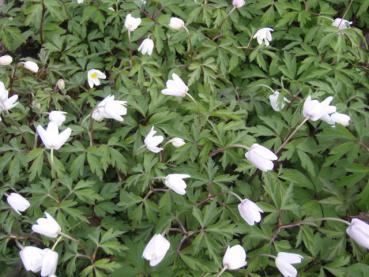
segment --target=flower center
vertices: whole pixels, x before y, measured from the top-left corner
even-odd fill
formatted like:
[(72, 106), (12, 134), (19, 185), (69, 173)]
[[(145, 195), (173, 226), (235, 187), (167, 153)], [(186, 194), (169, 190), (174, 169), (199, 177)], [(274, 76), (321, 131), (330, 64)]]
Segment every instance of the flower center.
[(97, 79), (97, 74), (98, 73), (94, 72), (92, 73), (91, 74), (91, 78), (96, 79)]

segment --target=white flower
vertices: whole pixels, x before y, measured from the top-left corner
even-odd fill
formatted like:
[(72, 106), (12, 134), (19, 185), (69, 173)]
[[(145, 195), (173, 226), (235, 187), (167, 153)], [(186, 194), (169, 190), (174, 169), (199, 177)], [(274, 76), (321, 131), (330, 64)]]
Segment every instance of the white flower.
[(305, 101), (304, 103), (303, 110), (303, 115), (313, 121), (316, 121), (336, 111), (336, 107), (335, 106), (331, 106), (330, 104), (333, 99), (333, 97), (328, 97), (322, 102), (317, 101), (319, 100), (313, 100), (312, 101), (311, 96), (308, 96)]
[(175, 96), (180, 97), (185, 97), (188, 91), (188, 87), (186, 85), (182, 80), (177, 74), (173, 73), (172, 75), (172, 79), (174, 80), (168, 80), (166, 83), (166, 88), (161, 91), (162, 94), (167, 95)]
[(132, 32), (138, 28), (138, 27), (141, 23), (141, 18), (136, 18), (134, 17), (130, 14), (129, 13), (126, 17), (124, 25), (126, 29), (130, 32)]
[(256, 221), (258, 224), (261, 220), (261, 213), (263, 213), (263, 211), (259, 206), (258, 208), (257, 204), (252, 201), (248, 199), (244, 199), (238, 206), (238, 209), (241, 216), (249, 225), (254, 225)]
[(332, 22), (332, 26), (339, 28), (339, 30), (341, 30), (349, 28), (352, 23), (352, 21), (349, 21), (341, 18), (337, 18)]
[(143, 258), (149, 261), (150, 261), (150, 266), (155, 266), (161, 262), (166, 254), (170, 247), (170, 242), (160, 234), (155, 234), (146, 246), (143, 252)]
[(297, 272), (296, 268), (291, 265), (301, 263), (302, 259), (304, 258), (300, 255), (292, 253), (280, 252), (279, 252), (275, 260), (275, 263), (278, 269), (284, 277), (295, 277), (297, 276)]
[(275, 31), (271, 28), (264, 28), (257, 30), (258, 31), (254, 34), (253, 38), (256, 38), (259, 45), (263, 45), (264, 44), (265, 46), (269, 46), (270, 42), (272, 41), (272, 37), (271, 32)]
[(78, 5), (79, 4), (83, 4), (84, 2), (84, 0), (77, 0)]
[(3, 55), (5, 56), (1, 56), (0, 59), (0, 66), (10, 65), (12, 63), (13, 59), (10, 55)]
[(176, 137), (173, 138), (167, 142), (170, 143), (175, 147), (178, 148), (183, 146), (185, 143), (185, 142), (182, 138)]
[(37, 223), (32, 225), (32, 230), (37, 233), (44, 235), (51, 238), (55, 238), (59, 235), (61, 231), (61, 227), (49, 213), (45, 212), (45, 214), (46, 218), (41, 218), (37, 219)]
[(7, 200), (8, 204), (12, 207), (13, 210), (19, 214), (20, 214), (26, 210), (30, 207), (30, 202), (18, 193), (11, 193), (11, 194), (7, 196)]
[(186, 190), (185, 190), (187, 186), (184, 180), (182, 179), (190, 178), (191, 176), (187, 174), (170, 174), (166, 176), (164, 180), (164, 184), (178, 194), (182, 195), (186, 194)]
[(4, 111), (8, 111), (14, 107), (18, 104), (17, 99), (18, 101), (18, 97), (17, 95), (13, 95), (13, 96), (9, 98), (8, 95), (8, 90), (6, 90), (4, 83), (0, 81), (0, 112)]
[(47, 125), (46, 131), (41, 125), (37, 126), (37, 132), (46, 148), (51, 149), (57, 150), (61, 148), (66, 142), (69, 138), (71, 134), (71, 130), (70, 128), (66, 128), (63, 132), (59, 133), (58, 126), (58, 124), (52, 121)]
[(235, 270), (243, 267), (247, 265), (246, 258), (246, 252), (244, 248), (240, 245), (236, 245), (231, 247), (228, 246), (228, 247), (223, 258), (223, 266), (230, 270)]
[(37, 73), (39, 69), (39, 66), (37, 65), (38, 64), (32, 61), (27, 61), (23, 63), (24, 68), (25, 68), (32, 72)]
[(35, 273), (39, 272), (41, 269), (42, 265), (43, 255), (44, 253), (42, 249), (36, 247), (30, 246), (25, 246), (19, 253), (21, 259), (24, 266), (27, 271), (31, 271)]
[(287, 103), (289, 102), (287, 98), (284, 97), (280, 99), (280, 95), (279, 91), (275, 90), (274, 93), (269, 96), (270, 103), (274, 111), (280, 111), (285, 107), (285, 103)]
[(246, 1), (244, 0), (233, 0), (232, 3), (232, 4), (235, 8), (239, 8), (243, 7), (246, 3)]
[(59, 128), (66, 119), (66, 115), (65, 117), (66, 112), (60, 111), (53, 111), (49, 113), (49, 121), (52, 122), (56, 123)]
[(65, 81), (63, 79), (59, 79), (56, 84), (57, 88), (60, 90), (64, 90), (65, 88)]
[(346, 230), (347, 234), (361, 246), (369, 250), (369, 225), (365, 222), (359, 219), (355, 218), (353, 218), (350, 225)]
[(273, 169), (274, 165), (272, 161), (277, 160), (278, 158), (273, 152), (261, 145), (257, 144), (253, 144), (250, 149), (246, 152), (245, 157), (253, 164), (259, 169), (265, 172)]
[(58, 260), (58, 253), (50, 249), (46, 248), (47, 249), (43, 249), (43, 256), (41, 270), (41, 276), (44, 277), (48, 276), (50, 277), (55, 276)]
[(333, 126), (338, 123), (344, 126), (348, 126), (351, 118), (348, 115), (336, 112), (330, 115), (327, 114), (322, 117), (321, 119), (327, 123)]
[(90, 69), (87, 74), (88, 78), (88, 83), (91, 89), (92, 88), (95, 86), (99, 86), (101, 83), (100, 79), (106, 79), (106, 75), (102, 72), (100, 70), (94, 69)]
[(163, 148), (157, 147), (164, 139), (164, 137), (159, 135), (160, 136), (155, 136), (156, 132), (154, 129), (154, 127), (152, 127), (150, 131), (144, 140), (144, 144), (145, 144), (148, 150), (154, 153), (158, 153), (163, 150)]
[(127, 102), (123, 101), (115, 100), (115, 96), (111, 95), (106, 97), (97, 105), (92, 114), (92, 118), (97, 121), (101, 121), (106, 118), (107, 119), (114, 119), (120, 122), (123, 122), (123, 118), (122, 116), (127, 114), (127, 110), (126, 106)]
[(151, 39), (150, 38), (146, 38), (141, 44), (138, 49), (143, 55), (147, 54), (147, 55), (151, 56), (154, 48), (154, 41)]
[(185, 27), (185, 24), (183, 20), (179, 18), (175, 17), (172, 17), (170, 18), (169, 27), (175, 30), (178, 30)]

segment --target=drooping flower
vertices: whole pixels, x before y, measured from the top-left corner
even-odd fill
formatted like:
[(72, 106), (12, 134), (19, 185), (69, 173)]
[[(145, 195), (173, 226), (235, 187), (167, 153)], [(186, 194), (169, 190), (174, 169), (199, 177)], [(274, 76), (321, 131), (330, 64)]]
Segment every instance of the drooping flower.
[(59, 79), (56, 84), (57, 88), (60, 90), (64, 90), (65, 88), (65, 81), (63, 79)]
[(0, 66), (4, 66), (9, 65), (12, 63), (13, 59), (10, 55), (3, 55), (5, 56), (1, 56), (0, 59)]
[(120, 122), (124, 120), (122, 116), (127, 114), (127, 110), (126, 106), (127, 102), (123, 101), (115, 100), (115, 98), (113, 95), (109, 95), (102, 100), (93, 111), (92, 114), (92, 118), (97, 121), (101, 121), (106, 118), (107, 119), (114, 119)]
[(151, 56), (154, 48), (154, 41), (151, 39), (150, 38), (146, 38), (141, 44), (138, 49), (138, 51), (142, 53), (143, 55), (147, 54), (147, 55)]
[(288, 103), (289, 102), (287, 98), (283, 97), (284, 98), (280, 98), (280, 94), (279, 91), (275, 90), (274, 93), (269, 96), (269, 100), (272, 107), (274, 111), (280, 111), (285, 107), (286, 103)]
[(71, 130), (70, 128), (66, 128), (63, 132), (59, 133), (58, 126), (58, 124), (52, 121), (47, 125), (46, 131), (41, 125), (37, 126), (37, 132), (46, 148), (49, 149), (57, 150), (61, 148), (66, 142), (69, 138), (71, 134)]
[(232, 4), (235, 8), (239, 8), (243, 7), (246, 3), (246, 1), (244, 0), (233, 0), (232, 3)]
[(278, 158), (273, 152), (261, 145), (257, 144), (253, 144), (250, 149), (246, 152), (245, 156), (247, 160), (248, 160), (253, 164), (259, 169), (265, 172), (273, 169), (274, 165), (272, 161), (277, 160)]
[(149, 261), (150, 262), (150, 266), (155, 266), (161, 262), (165, 256), (170, 247), (170, 242), (164, 237), (160, 234), (155, 234), (146, 246), (143, 252), (143, 258)]
[(231, 247), (228, 246), (228, 247), (223, 258), (223, 266), (227, 268), (229, 270), (236, 270), (243, 267), (247, 265), (246, 258), (246, 252), (244, 248), (240, 245), (236, 245)]
[(310, 95), (305, 100), (303, 108), (303, 113), (304, 117), (308, 118), (312, 121), (316, 121), (326, 116), (335, 112), (336, 111), (336, 107), (329, 104), (333, 101), (333, 97), (327, 97), (324, 101), (320, 102), (317, 100), (312, 100)]
[(352, 21), (349, 21), (342, 18), (337, 18), (332, 22), (332, 26), (336, 27), (340, 30), (343, 30), (349, 28), (352, 23)]
[(56, 123), (59, 128), (66, 119), (66, 112), (60, 111), (51, 111), (49, 114), (49, 121), (52, 122)]
[(4, 83), (0, 81), (0, 112), (4, 111), (8, 111), (14, 107), (18, 104), (17, 99), (18, 101), (18, 96), (16, 95), (14, 95), (9, 98), (8, 96), (9, 92), (8, 91), (5, 87)]
[(130, 32), (132, 32), (138, 28), (138, 27), (141, 23), (141, 18), (136, 18), (134, 17), (130, 14), (129, 13), (126, 17), (125, 22), (124, 24), (126, 29)]
[(44, 235), (51, 238), (56, 238), (61, 232), (61, 228), (59, 224), (56, 221), (49, 213), (45, 212), (45, 214), (46, 218), (41, 218), (37, 219), (37, 223), (33, 225), (32, 226), (32, 230), (37, 233)]
[(295, 277), (297, 276), (297, 272), (296, 268), (291, 265), (301, 263), (304, 257), (298, 254), (282, 252), (279, 252), (275, 260), (275, 263), (278, 269), (284, 277)]
[(187, 174), (170, 174), (166, 176), (164, 180), (164, 184), (178, 194), (182, 195), (186, 194), (186, 188), (187, 186), (184, 180), (182, 179), (190, 178), (191, 176)]
[(161, 91), (162, 94), (167, 95), (181, 97), (185, 97), (188, 91), (188, 87), (187, 86), (177, 74), (173, 73), (172, 76), (172, 80), (168, 80), (166, 83), (166, 88)]
[(355, 241), (361, 246), (369, 250), (369, 224), (359, 219), (355, 218), (353, 218), (350, 225), (349, 226), (346, 230), (347, 234)]
[(263, 213), (263, 211), (257, 204), (252, 201), (248, 199), (244, 199), (238, 206), (238, 209), (241, 216), (249, 225), (254, 225), (256, 221), (258, 224), (261, 220), (261, 213)]
[(336, 124), (340, 124), (344, 126), (348, 126), (351, 118), (348, 115), (337, 112), (330, 114), (327, 114), (320, 119), (333, 126), (335, 126)]
[(27, 61), (23, 63), (24, 68), (25, 68), (30, 71), (34, 73), (37, 73), (39, 69), (39, 66), (37, 65), (38, 64), (32, 61)]
[(185, 24), (183, 20), (177, 17), (171, 17), (169, 24), (169, 27), (175, 30), (178, 30), (185, 27)]
[(144, 143), (147, 149), (152, 152), (154, 153), (158, 153), (164, 149), (157, 146), (164, 140), (164, 137), (160, 135), (158, 136), (154, 135), (157, 133), (154, 129), (154, 126), (153, 126), (150, 131), (147, 135), (144, 140)]
[(183, 146), (185, 143), (185, 142), (182, 138), (176, 137), (173, 138), (167, 142), (170, 143), (175, 147), (178, 148)]
[(35, 273), (39, 272), (41, 270), (43, 258), (44, 253), (42, 249), (36, 247), (30, 246), (25, 246), (19, 253), (21, 259), (24, 266), (27, 271), (31, 271)]
[(56, 277), (55, 274), (57, 266), (58, 260), (58, 253), (50, 249), (46, 248), (47, 249), (43, 249), (43, 256), (41, 270), (41, 276), (44, 277), (48, 276), (51, 277)]
[(99, 86), (101, 83), (100, 79), (106, 79), (106, 77), (105, 73), (104, 73), (99, 70), (95, 69), (90, 69), (87, 74), (88, 78), (88, 83), (91, 89), (92, 88), (95, 86)]
[(254, 38), (256, 38), (259, 45), (263, 45), (264, 44), (265, 46), (269, 46), (271, 41), (272, 41), (272, 36), (271, 32), (275, 31), (271, 28), (263, 28), (258, 30), (257, 30), (253, 37)]
[(30, 202), (21, 195), (17, 193), (12, 193), (7, 196), (7, 202), (16, 213), (20, 214), (26, 210), (30, 207)]

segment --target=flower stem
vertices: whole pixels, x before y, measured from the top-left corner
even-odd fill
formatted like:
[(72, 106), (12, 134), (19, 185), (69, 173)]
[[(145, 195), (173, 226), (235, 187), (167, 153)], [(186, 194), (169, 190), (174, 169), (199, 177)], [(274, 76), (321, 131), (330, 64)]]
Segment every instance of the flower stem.
[(244, 200), (239, 196), (239, 195), (232, 191), (227, 191), (228, 193), (234, 196), (241, 202)]
[(93, 120), (92, 115), (90, 115), (89, 120), (89, 122), (88, 133), (90, 146), (93, 146), (93, 124), (94, 124)]
[(187, 92), (186, 91), (186, 95), (196, 104), (198, 104), (196, 100), (194, 99), (192, 95)]
[(62, 232), (60, 232), (60, 236), (64, 237), (73, 241), (78, 242), (78, 240)]
[(131, 33), (132, 32), (128, 31), (128, 37), (129, 49), (130, 61), (129, 59), (130, 64), (130, 68), (132, 68), (132, 63), (133, 65), (132, 60), (132, 54), (131, 39)]
[(276, 259), (276, 256), (268, 254), (259, 254), (259, 256), (262, 256), (274, 259)]
[(309, 119), (307, 116), (293, 131), (284, 141), (281, 146), (280, 146), (276, 152), (277, 155), (286, 145), (290, 140), (296, 133)]
[(345, 220), (339, 218), (331, 217), (325, 217), (321, 218), (315, 220), (322, 221), (334, 221), (343, 223), (347, 225), (350, 225), (351, 223)]
[(219, 273), (217, 273), (216, 277), (220, 277), (227, 269), (227, 266), (224, 266)]
[(63, 239), (63, 236), (59, 236), (58, 238), (52, 247), (51, 249), (53, 252), (59, 242)]

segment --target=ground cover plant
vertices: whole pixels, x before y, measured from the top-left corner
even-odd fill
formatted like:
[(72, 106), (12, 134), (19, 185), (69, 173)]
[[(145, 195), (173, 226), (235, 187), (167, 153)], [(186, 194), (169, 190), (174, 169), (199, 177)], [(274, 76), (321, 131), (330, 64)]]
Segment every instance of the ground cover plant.
[(368, 276), (369, 223), (369, 118), (368, 114), (369, 84), (369, 0), (187, 0), (124, 1), (120, 0), (6, 0), (0, 2), (0, 127), (0, 276), (344, 276)]

